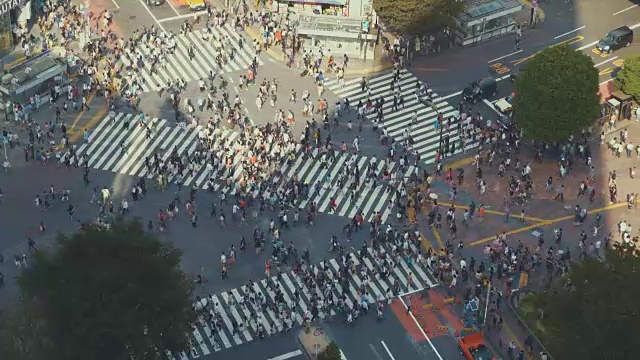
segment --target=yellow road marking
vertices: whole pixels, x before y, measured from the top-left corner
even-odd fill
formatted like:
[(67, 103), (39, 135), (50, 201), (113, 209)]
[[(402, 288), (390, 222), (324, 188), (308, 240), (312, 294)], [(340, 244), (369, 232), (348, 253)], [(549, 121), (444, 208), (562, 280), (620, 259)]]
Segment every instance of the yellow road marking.
[[(107, 110), (106, 106), (105, 106), (98, 111), (87, 123), (83, 128), (90, 129), (94, 127), (100, 120), (104, 118), (104, 116), (107, 112)], [(82, 138), (83, 136), (83, 131), (77, 131), (71, 135), (69, 139), (71, 142), (75, 142)]]
[[(85, 112), (83, 108), (78, 114), (74, 120), (74, 121), (70, 127), (70, 133), (74, 134), (78, 132), (75, 128), (78, 123), (81, 119)], [(88, 97), (87, 100), (87, 104), (90, 105), (94, 97), (95, 97), (95, 93), (91, 93)]]
[[(444, 249), (444, 245), (442, 241), (441, 237), (439, 233), (435, 227), (431, 227), (431, 229), (438, 245), (440, 250)], [(433, 244), (421, 234), (421, 242), (424, 248), (425, 246), (429, 248), (430, 248), (435, 251), (439, 249), (434, 248)], [(428, 211), (427, 213), (426, 207), (422, 206), (421, 211), (424, 215), (428, 216)], [(428, 249), (422, 249), (426, 251)], [(427, 244), (424, 243), (426, 242)]]
[(446, 164), (445, 163), (443, 167), (455, 169), (453, 168), (460, 168), (468, 165), (472, 163), (473, 163), (474, 159), (473, 157), (469, 157), (461, 159), (448, 164)]
[(434, 235), (439, 246), (440, 250), (444, 249), (445, 247), (443, 243), (440, 235), (438, 231), (435, 227), (432, 227), (432, 231)]
[[(552, 45), (548, 47), (549, 48), (564, 44), (568, 44), (567, 45), (579, 42), (583, 40), (584, 40), (584, 36), (580, 35), (573, 37)], [(539, 53), (548, 48), (546, 48), (524, 58), (518, 59), (511, 61), (511, 64), (518, 65), (524, 62), (533, 58)]]
[[(447, 203), (441, 203), (439, 202), (440, 205), (447, 206), (447, 207), (454, 206), (457, 208), (466, 209), (471, 209), (467, 206), (457, 204)], [(534, 217), (525, 216), (524, 219), (527, 220), (538, 222), (543, 222), (548, 221), (547, 219), (543, 219)], [(501, 215), (506, 216), (505, 212), (496, 211), (494, 210), (490, 210), (485, 208), (485, 213), (487, 213), (497, 215)], [(517, 219), (521, 219), (521, 216), (517, 214), (510, 214), (510, 217)]]
[(427, 253), (430, 248), (434, 253), (436, 250), (435, 248), (434, 250), (433, 244), (422, 234), (420, 234), (420, 240), (423, 252)]
[[(505, 232), (508, 235), (515, 234), (529, 230), (538, 227), (549, 225), (570, 219), (574, 218), (574, 215), (569, 215), (567, 216), (559, 217), (557, 218), (543, 221), (527, 226), (517, 229)], [(595, 214), (628, 205), (626, 203), (619, 203), (613, 204), (600, 208), (595, 209), (588, 211), (588, 214)], [(467, 246), (475, 246), (486, 243), (495, 239), (495, 235), (490, 237), (489, 237), (472, 242)]]

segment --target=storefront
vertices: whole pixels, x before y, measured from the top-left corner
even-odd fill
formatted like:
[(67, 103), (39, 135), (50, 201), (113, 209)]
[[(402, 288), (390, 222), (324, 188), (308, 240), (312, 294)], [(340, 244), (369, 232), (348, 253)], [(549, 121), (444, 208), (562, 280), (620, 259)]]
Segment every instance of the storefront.
[(31, 19), (32, 13), (32, 0), (0, 0), (0, 52), (12, 51), (15, 41), (12, 30), (14, 25), (19, 24), (26, 24)]
[(514, 18), (514, 14), (520, 12), (524, 6), (517, 0), (466, 0), (466, 10), (457, 18), (457, 27), (455, 35), (455, 44), (463, 46), (475, 44), (514, 32), (518, 25)]
[(273, 9), (271, 10), (281, 13), (291, 13), (301, 15), (316, 15), (339, 16), (349, 16), (348, 5), (349, 0), (277, 0), (272, 3)]

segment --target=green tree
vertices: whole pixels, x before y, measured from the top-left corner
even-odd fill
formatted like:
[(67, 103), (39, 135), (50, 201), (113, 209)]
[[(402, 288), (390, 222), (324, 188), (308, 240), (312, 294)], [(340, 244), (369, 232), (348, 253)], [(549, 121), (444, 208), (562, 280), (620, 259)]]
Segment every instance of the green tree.
[(541, 295), (535, 295), (541, 307), (543, 317), (541, 321), (544, 332), (541, 338), (555, 359), (583, 359), (587, 360), (616, 359), (624, 359), (637, 352), (637, 328), (640, 318), (637, 302), (640, 296), (640, 258), (637, 251), (626, 249), (607, 250), (605, 262), (590, 258), (585, 261), (575, 264), (561, 286)]
[[(69, 236), (59, 235), (57, 247), (50, 253), (40, 251), (35, 253), (30, 266), (18, 279), (22, 292), (22, 306), (32, 310), (29, 315), (42, 327), (37, 331), (48, 341), (31, 348), (44, 348), (47, 353), (39, 359), (68, 360), (158, 359), (163, 357), (166, 350), (175, 351), (187, 349), (191, 323), (195, 320), (191, 299), (193, 282), (180, 270), (181, 252), (171, 245), (160, 241), (153, 235), (145, 232), (139, 221), (118, 221), (108, 230), (93, 228)], [(21, 339), (4, 339), (5, 343), (19, 344), (27, 339)], [(18, 334), (10, 329), (5, 335)], [(13, 347), (24, 352), (23, 345)]]
[(373, 0), (373, 6), (378, 16), (382, 19), (383, 23), (402, 34), (415, 35), (421, 35), (455, 25), (455, 19), (465, 8), (464, 1), (440, 0)]
[(538, 53), (527, 64), (515, 83), (516, 95), (513, 107), (513, 115), (516, 125), (524, 131), (526, 137), (536, 140), (545, 141), (564, 141), (581, 130), (592, 125), (599, 116), (600, 107), (598, 94), (598, 73), (590, 57), (565, 45), (561, 45), (545, 49)]
[(333, 341), (331, 341), (327, 347), (320, 353), (318, 355), (317, 359), (320, 360), (340, 360), (342, 359), (340, 351), (338, 345)]
[(633, 56), (626, 59), (622, 68), (617, 74), (615, 81), (616, 88), (629, 95), (633, 96), (636, 100), (640, 100), (640, 56)]

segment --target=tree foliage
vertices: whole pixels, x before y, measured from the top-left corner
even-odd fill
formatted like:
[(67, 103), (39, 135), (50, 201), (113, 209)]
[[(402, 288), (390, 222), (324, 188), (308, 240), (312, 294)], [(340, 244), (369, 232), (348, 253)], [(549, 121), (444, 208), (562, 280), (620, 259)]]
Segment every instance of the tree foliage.
[(383, 22), (394, 30), (406, 35), (422, 35), (448, 27), (453, 27), (455, 24), (455, 19), (465, 8), (464, 1), (450, 0), (373, 0), (373, 6), (377, 15), (381, 18)]
[(640, 99), (640, 56), (633, 56), (626, 59), (625, 60), (623, 68), (618, 72), (615, 80), (616, 88), (623, 91), (625, 93), (632, 96), (636, 99)]
[[(188, 346), (188, 334), (194, 315), (191, 304), (192, 283), (180, 269), (180, 251), (168, 244), (160, 241), (151, 234), (145, 233), (141, 224), (136, 221), (127, 222), (121, 221), (113, 224), (110, 230), (90, 229), (69, 236), (59, 235), (57, 248), (50, 253), (42, 252), (35, 253), (30, 267), (19, 278), (24, 309), (31, 309), (29, 316), (40, 326), (39, 332), (44, 340), (31, 348), (45, 350), (38, 359), (67, 360), (160, 359), (166, 350), (185, 350)], [(9, 335), (14, 334), (14, 339), (5, 339), (5, 343), (20, 343), (15, 341), (16, 333), (9, 328)], [(20, 351), (24, 351), (23, 347), (13, 347)]]
[(590, 57), (565, 45), (561, 45), (545, 49), (538, 53), (533, 59), (529, 60), (524, 70), (517, 78), (515, 86), (516, 95), (513, 107), (513, 114), (516, 125), (523, 130), (527, 137), (535, 140), (546, 141), (563, 141), (576, 133), (593, 124), (599, 116), (600, 107), (598, 94), (598, 73)]
[(318, 354), (317, 360), (340, 360), (342, 359), (340, 351), (338, 345), (333, 341), (326, 347), (325, 350)]
[(640, 294), (640, 260), (638, 251), (607, 250), (605, 262), (590, 258), (574, 266), (568, 275), (563, 286), (545, 294), (534, 295), (544, 315), (541, 321), (545, 332), (541, 338), (555, 359), (582, 359), (586, 360), (617, 359), (624, 359), (637, 352), (637, 327), (640, 320), (640, 311), (637, 304)]

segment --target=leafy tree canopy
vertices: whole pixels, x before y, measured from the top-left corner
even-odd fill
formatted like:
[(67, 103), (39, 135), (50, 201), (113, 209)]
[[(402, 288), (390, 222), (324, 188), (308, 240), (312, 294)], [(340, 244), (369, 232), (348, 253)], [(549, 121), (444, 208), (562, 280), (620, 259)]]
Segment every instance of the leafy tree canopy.
[[(52, 253), (36, 252), (29, 269), (20, 276), (19, 282), (22, 292), (23, 307), (30, 310), (30, 316), (42, 327), (39, 332), (46, 341), (31, 347), (47, 351), (39, 359), (68, 360), (160, 359), (166, 350), (185, 350), (188, 346), (188, 333), (194, 318), (191, 299), (192, 283), (180, 269), (180, 251), (170, 245), (157, 240), (154, 235), (144, 232), (142, 225), (136, 221), (121, 221), (115, 223), (108, 231), (95, 228), (80, 232), (70, 237), (60, 234), (57, 248)], [(14, 332), (21, 340), (13, 343), (18, 344), (26, 339)], [(23, 347), (16, 346), (18, 351), (25, 351)]]
[(590, 258), (580, 264), (575, 264), (565, 281), (571, 282), (546, 294), (535, 295), (543, 311), (542, 323), (545, 331), (542, 339), (555, 359), (583, 359), (587, 360), (616, 359), (624, 359), (637, 352), (637, 327), (640, 320), (640, 311), (637, 306), (640, 295), (640, 259), (637, 251), (632, 251), (611, 250), (607, 252), (605, 262)]
[(514, 120), (517, 126), (524, 131), (525, 136), (535, 140), (546, 141), (562, 141), (594, 123), (599, 116), (600, 107), (598, 94), (598, 73), (590, 57), (579, 52), (566, 45), (561, 45), (545, 49), (529, 61), (521, 75), (517, 77), (515, 86), (516, 94), (513, 109)]
[(319, 353), (317, 359), (320, 360), (340, 360), (342, 359), (341, 354), (339, 348), (336, 343), (332, 341), (323, 352)]
[(455, 19), (465, 8), (464, 1), (450, 0), (373, 0), (373, 6), (377, 14), (385, 24), (402, 34), (413, 35), (421, 35), (447, 27), (452, 27), (455, 23)]
[(618, 72), (615, 80), (616, 88), (623, 91), (625, 93), (632, 96), (636, 99), (640, 99), (640, 56), (633, 56), (626, 59), (625, 60), (623, 68)]

